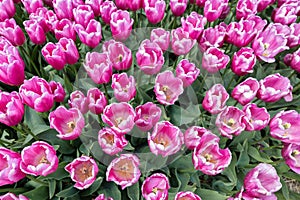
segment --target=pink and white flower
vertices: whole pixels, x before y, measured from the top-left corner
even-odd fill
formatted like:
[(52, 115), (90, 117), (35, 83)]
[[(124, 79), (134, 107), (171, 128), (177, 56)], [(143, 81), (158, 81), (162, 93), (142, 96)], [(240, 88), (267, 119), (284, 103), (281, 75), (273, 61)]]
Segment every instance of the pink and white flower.
[(26, 196), (19, 194), (21, 195), (16, 196), (15, 194), (11, 193), (6, 193), (5, 195), (1, 195), (0, 198), (0, 200), (29, 200)]
[(185, 87), (187, 87), (191, 85), (197, 78), (200, 72), (200, 69), (196, 67), (194, 63), (189, 62), (187, 59), (182, 59), (178, 64), (176, 68), (176, 77), (182, 80), (184, 88)]
[(114, 95), (119, 102), (127, 102), (134, 98), (134, 97), (136, 94), (135, 80), (133, 76), (130, 76), (128, 77), (127, 73), (122, 73), (120, 74), (113, 74), (112, 79), (112, 84), (111, 86), (114, 91)]
[(291, 3), (287, 1), (288, 2), (283, 4), (279, 7), (274, 9), (272, 13), (272, 20), (276, 23), (280, 23), (285, 25), (289, 25), (295, 22), (296, 22), (297, 18), (297, 12), (299, 9), (299, 8), (297, 9), (297, 3)]
[(284, 158), (285, 162), (295, 173), (300, 174), (300, 145), (296, 144), (291, 144), (285, 143), (281, 153), (282, 153), (282, 157)]
[(210, 27), (206, 29), (204, 29), (202, 33), (198, 39), (199, 45), (199, 47), (203, 53), (205, 51), (210, 47), (222, 47), (224, 42), (226, 33), (226, 29), (223, 25), (222, 22), (221, 24), (215, 27)]
[(204, 53), (202, 59), (202, 67), (210, 73), (215, 73), (222, 69), (226, 68), (226, 67), (230, 60), (230, 57), (224, 53), (225, 51), (215, 47), (209, 47)]
[(183, 192), (178, 192), (176, 195), (174, 200), (201, 200), (201, 198), (199, 196), (192, 192), (188, 191), (181, 191)]
[(35, 13), (37, 9), (43, 7), (43, 1), (41, 0), (21, 0), (21, 1), (23, 4), (26, 10), (29, 14), (31, 13)]
[(99, 16), (100, 14), (100, 6), (102, 5), (103, 1), (104, 0), (86, 0), (85, 3), (87, 5), (91, 6), (92, 9), (95, 16)]
[(228, 0), (207, 0), (209, 1), (205, 1), (204, 10), (204, 15), (210, 23), (214, 21), (220, 17), (224, 9), (226, 9), (228, 5)]
[(63, 19), (59, 21), (57, 21), (56, 25), (55, 23), (55, 27), (54, 31), (56, 39), (58, 40), (63, 37), (69, 38), (75, 41), (76, 39), (76, 33), (74, 27), (74, 22), (66, 18), (65, 18)]
[(249, 77), (244, 81), (238, 84), (232, 91), (231, 96), (242, 105), (245, 105), (252, 101), (256, 96), (258, 90), (260, 86), (259, 87), (259, 83), (255, 78)]
[(50, 81), (49, 85), (50, 85), (52, 93), (54, 96), (54, 101), (59, 102), (63, 102), (66, 95), (66, 93), (61, 83), (53, 81)]
[(270, 120), (270, 116), (266, 108), (262, 107), (263, 108), (259, 108), (256, 104), (248, 104), (242, 108), (245, 114), (245, 116), (243, 119), (243, 121), (246, 126), (245, 130), (248, 131), (257, 131), (262, 129), (265, 128), (268, 124)]
[(110, 24), (111, 17), (113, 12), (117, 11), (117, 8), (113, 1), (104, 1), (100, 6), (100, 11), (101, 17), (104, 22), (104, 23), (109, 24)]
[(231, 66), (232, 71), (236, 74), (240, 76), (243, 76), (249, 73), (252, 73), (253, 71), (254, 66), (256, 62), (256, 56), (252, 53), (254, 53), (253, 49), (252, 49), (248, 47), (243, 47), (237, 52), (235, 52), (233, 58)]
[(70, 94), (70, 100), (69, 98), (68, 103), (71, 109), (72, 108), (77, 108), (83, 114), (87, 113), (88, 111), (88, 109), (89, 103), (87, 98), (81, 91), (77, 90)]
[(90, 5), (80, 5), (73, 9), (73, 13), (74, 19), (76, 23), (76, 24), (80, 24), (84, 27), (88, 27), (87, 26), (90, 20), (94, 19), (94, 13)]
[(100, 22), (99, 22), (94, 19), (93, 19), (89, 21), (86, 27), (85, 27), (80, 24), (76, 24), (74, 28), (78, 35), (81, 42), (92, 48), (95, 48), (100, 42), (102, 38), (101, 31), (101, 26)]
[(237, 20), (239, 20), (243, 18), (249, 18), (251, 16), (256, 15), (257, 12), (258, 0), (240, 0), (237, 2), (236, 9), (236, 16)]
[(165, 30), (166, 29), (160, 28), (156, 28), (151, 31), (150, 38), (151, 42), (153, 42), (159, 45), (160, 48), (164, 51), (166, 51), (168, 49), (170, 42), (170, 32)]
[(179, 16), (183, 15), (183, 14), (185, 11), (187, 7), (188, 0), (170, 0), (170, 7), (172, 12), (174, 16)]
[(161, 173), (155, 173), (145, 179), (142, 185), (142, 189), (141, 187), (142, 192), (142, 196), (147, 200), (152, 200), (156, 199), (163, 200), (167, 200), (168, 198), (168, 191), (170, 188), (168, 177)]
[(120, 40), (123, 41), (127, 39), (130, 35), (131, 33), (134, 20), (131, 17), (130, 19), (130, 15), (128, 11), (118, 10), (114, 12), (113, 12), (111, 16), (110, 25), (111, 30), (113, 38), (116, 40)]
[(1, 0), (0, 7), (1, 11), (2, 11), (0, 15), (0, 21), (4, 21), (6, 19), (12, 18), (14, 15), (16, 11), (14, 4), (14, 1), (12, 0), (3, 0), (2, 2)]
[(290, 48), (297, 47), (299, 44), (300, 46), (300, 23), (294, 23), (290, 25), (290, 32), (288, 36), (288, 44), (287, 44)]
[(6, 38), (15, 46), (19, 46), (24, 44), (25, 40), (25, 36), (20, 26), (18, 25), (17, 24), (13, 17), (12, 19), (7, 19), (2, 22), (0, 22), (0, 35), (4, 36)]
[(215, 84), (207, 91), (202, 103), (203, 108), (212, 114), (217, 114), (221, 112), (221, 111), (225, 109), (227, 100), (229, 99), (229, 95), (223, 85), (219, 84)]
[(104, 194), (102, 194), (98, 195), (95, 199), (96, 200), (112, 200), (114, 199), (110, 197), (106, 198)]
[(195, 45), (196, 41), (195, 39), (190, 38), (189, 33), (190, 32), (187, 32), (181, 27), (174, 29), (171, 32), (172, 38), (171, 42), (171, 46), (173, 51), (176, 55), (184, 55), (190, 52), (190, 51), (193, 47)]
[(155, 24), (159, 23), (164, 17), (166, 6), (166, 4), (164, 0), (144, 0), (144, 10), (147, 18), (150, 23)]
[(158, 106), (151, 102), (150, 102), (145, 103), (145, 104), (137, 106), (135, 109), (136, 114), (135, 119), (135, 125), (141, 130), (145, 132), (151, 129), (159, 120), (161, 116), (161, 110)]
[(212, 134), (210, 130), (208, 130), (203, 127), (196, 126), (192, 126), (185, 131), (184, 136), (184, 142), (188, 149), (192, 150), (198, 146), (200, 142), (202, 136), (206, 133), (210, 133)]
[(67, 64), (66, 61), (65, 54), (64, 54), (62, 46), (58, 43), (59, 44), (55, 44), (51, 42), (49, 42), (43, 47), (41, 52), (45, 59), (54, 69), (58, 70), (62, 70), (65, 66)]
[(102, 92), (97, 88), (90, 88), (87, 93), (88, 107), (90, 111), (91, 112), (97, 115), (100, 115), (103, 111), (107, 104), (108, 103), (106, 98), (103, 92)]
[(190, 38), (194, 39), (198, 39), (200, 35), (204, 29), (205, 24), (206, 26), (207, 21), (206, 17), (205, 17), (201, 15), (196, 12), (192, 11), (194, 12), (189, 13), (191, 14), (187, 16), (185, 20), (183, 16), (181, 19), (181, 23), (184, 31), (188, 32), (190, 37)]
[(46, 34), (43, 28), (38, 22), (37, 20), (27, 20), (23, 22), (23, 24), (28, 35), (31, 41), (35, 44), (40, 45), (46, 42)]

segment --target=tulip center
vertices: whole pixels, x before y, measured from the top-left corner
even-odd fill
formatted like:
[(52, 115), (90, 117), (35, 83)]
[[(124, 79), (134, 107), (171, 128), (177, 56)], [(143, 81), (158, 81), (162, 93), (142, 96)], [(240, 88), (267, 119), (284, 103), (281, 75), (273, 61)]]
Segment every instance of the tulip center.
[(295, 149), (292, 153), (292, 156), (296, 156), (300, 154), (300, 151), (296, 150)]
[(268, 49), (270, 45), (265, 43), (263, 46), (264, 48), (264, 50), (262, 54), (264, 57), (268, 57), (270, 53), (269, 52), (267, 49)]
[(83, 182), (84, 181), (90, 177), (92, 176), (92, 171), (93, 167), (92, 164), (88, 164), (84, 163), (86, 164), (82, 164), (80, 168), (76, 170), (76, 174), (79, 181)]
[(122, 178), (120, 179), (131, 180), (134, 176), (134, 167), (132, 163), (127, 161), (126, 159), (122, 159), (124, 160), (120, 160), (118, 163), (117, 162), (114, 168), (115, 170), (115, 174), (116, 176)]
[(119, 117), (115, 119), (115, 126), (118, 127), (119, 125), (119, 123), (120, 125), (123, 120), (122, 117)]
[(74, 128), (75, 130), (76, 125), (74, 121), (71, 121), (67, 123), (68, 127), (67, 133), (73, 132)]
[(152, 140), (157, 144), (159, 144), (165, 147), (169, 146), (169, 143), (167, 139), (161, 136), (157, 136), (159, 137), (156, 137)]
[(204, 157), (206, 160), (206, 162), (215, 163), (217, 162), (213, 159), (213, 155), (212, 155), (208, 153), (207, 152), (204, 156)]
[(285, 130), (290, 128), (291, 126), (291, 124), (287, 122), (288, 123), (283, 124), (283, 126)]
[(235, 120), (232, 118), (231, 118), (227, 121), (227, 125), (231, 127), (235, 124)]
[(122, 54), (121, 56), (120, 54), (118, 57), (119, 62), (122, 62), (123, 58)]
[(169, 101), (171, 98), (172, 92), (169, 88), (168, 86), (161, 86), (163, 87), (159, 90), (163, 92), (164, 92), (165, 96), (166, 96), (166, 100)]
[(107, 143), (111, 145), (115, 144), (114, 143), (114, 136), (111, 134), (105, 134), (105, 137), (104, 138)]
[(46, 157), (47, 156), (42, 156), (39, 162), (39, 164), (43, 164), (41, 163), (46, 164), (50, 164), (50, 163)]

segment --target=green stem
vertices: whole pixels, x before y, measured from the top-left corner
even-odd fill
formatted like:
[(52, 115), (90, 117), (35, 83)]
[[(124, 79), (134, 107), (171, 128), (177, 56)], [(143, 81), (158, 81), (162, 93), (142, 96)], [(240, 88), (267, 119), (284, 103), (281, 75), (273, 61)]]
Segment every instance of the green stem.
[(47, 186), (49, 185), (47, 183), (36, 178), (32, 176), (28, 175), (26, 177), (31, 180), (42, 185)]
[(229, 89), (235, 77), (235, 75), (233, 75), (226, 89), (227, 91)]
[(292, 76), (296, 74), (296, 71), (294, 69), (293, 71), (288, 77), (290, 80)]
[(265, 140), (270, 138), (270, 135), (266, 135), (266, 136), (257, 141), (253, 142), (252, 145), (255, 144), (259, 143)]
[(22, 51), (27, 55), (27, 59), (28, 59), (30, 63), (33, 67), (38, 76), (41, 77), (41, 75), (34, 62), (32, 61), (31, 56), (23, 46), (19, 46)]
[(103, 84), (105, 92), (105, 93), (107, 100), (108, 102), (110, 98), (108, 92), (106, 84)]

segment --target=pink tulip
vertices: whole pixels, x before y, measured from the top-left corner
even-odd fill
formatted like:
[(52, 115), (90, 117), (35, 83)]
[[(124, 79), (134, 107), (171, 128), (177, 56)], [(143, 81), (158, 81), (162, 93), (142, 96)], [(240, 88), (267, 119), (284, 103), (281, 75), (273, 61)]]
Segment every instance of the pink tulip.
[(282, 185), (280, 182), (280, 179), (275, 169), (272, 165), (264, 163), (261, 163), (247, 173), (245, 178), (244, 179), (244, 186), (246, 191), (248, 195), (252, 196), (253, 198), (262, 199), (273, 195), (273, 194), (281, 189)]
[(19, 46), (24, 44), (25, 40), (25, 36), (21, 28), (17, 25), (15, 20), (12, 17), (11, 19), (7, 19), (2, 22), (0, 22), (0, 35), (4, 36), (6, 38), (15, 46)]
[(167, 121), (161, 121), (163, 122), (158, 122), (154, 127), (152, 134), (148, 133), (148, 142), (151, 152), (156, 155), (161, 155), (164, 157), (172, 155), (176, 153), (180, 150), (182, 145), (184, 142), (183, 134), (178, 127), (174, 126), (174, 125)]
[(224, 26), (220, 25), (219, 25), (215, 27), (210, 27), (206, 29), (203, 30), (202, 34), (199, 38), (199, 47), (203, 53), (205, 51), (210, 47), (222, 47), (224, 42), (226, 32), (226, 28)]
[(293, 69), (300, 73), (300, 47), (298, 50), (293, 53), (290, 59), (290, 63), (289, 64), (291, 67)]
[(110, 24), (111, 17), (113, 12), (117, 11), (117, 8), (113, 1), (104, 1), (100, 6), (100, 11), (102, 20), (107, 24)]
[(20, 95), (24, 104), (25, 104), (32, 108), (38, 112), (44, 112), (49, 111), (52, 107), (54, 103), (54, 96), (51, 89), (50, 84), (43, 79), (36, 76), (35, 76), (30, 79), (24, 81), (19, 90)]
[(200, 142), (202, 136), (206, 133), (211, 133), (212, 135), (211, 131), (208, 130), (203, 127), (196, 126), (192, 126), (185, 131), (184, 135), (184, 139), (185, 145), (186, 145), (188, 149), (192, 150), (198, 146)]
[(260, 32), (254, 40), (252, 44), (252, 48), (254, 51), (255, 55), (265, 62), (271, 63), (275, 62), (275, 58), (274, 57), (279, 53), (289, 48), (285, 45), (287, 44), (287, 39), (282, 35), (277, 33), (276, 27), (272, 26), (272, 24), (271, 23), (264, 31)]
[(106, 98), (103, 92), (102, 92), (97, 88), (90, 88), (87, 93), (88, 107), (90, 111), (91, 112), (97, 115), (100, 115), (103, 111), (107, 104), (108, 103)]
[(59, 102), (63, 102), (66, 95), (66, 93), (62, 85), (61, 84), (61, 83), (53, 81), (50, 81), (49, 85), (50, 85), (52, 93), (53, 95), (54, 93), (54, 101)]
[(54, 147), (45, 142), (41, 141), (36, 141), (30, 146), (25, 147), (22, 151), (21, 153), (21, 157), (22, 159), (20, 164), (20, 168), (24, 173), (36, 176), (46, 176), (54, 172), (55, 172), (58, 167), (58, 163), (59, 161), (55, 151)]
[(26, 176), (20, 169), (21, 155), (9, 149), (2, 147), (0, 147), (0, 161), (1, 165), (0, 172), (0, 186), (2, 186), (15, 183), (22, 179)]
[(114, 12), (113, 11), (110, 22), (110, 27), (112, 34), (113, 38), (116, 40), (124, 41), (125, 40), (129, 37), (131, 33), (134, 20), (131, 17), (130, 19), (130, 15), (128, 11), (118, 10)]
[(252, 101), (256, 96), (257, 92), (259, 88), (259, 82), (255, 79), (251, 77), (249, 77), (244, 81), (237, 85), (232, 91), (231, 96), (242, 105), (245, 105)]
[(168, 177), (161, 173), (155, 173), (145, 179), (142, 185), (142, 189), (141, 187), (142, 192), (142, 196), (147, 200), (167, 200), (168, 198), (168, 191), (170, 188)]
[(54, 31), (56, 39), (58, 40), (64, 37), (67, 38), (71, 39), (75, 41), (76, 41), (76, 33), (74, 27), (74, 22), (73, 22), (66, 18), (64, 18), (56, 23)]
[(37, 9), (43, 7), (43, 1), (41, 0), (21, 0), (21, 1), (23, 4), (26, 10), (29, 14), (31, 13), (35, 13)]
[(239, 0), (236, 6), (236, 19), (239, 20), (243, 18), (246, 19), (253, 15), (256, 15), (257, 12), (258, 0)]
[(297, 3), (291, 3), (287, 2), (289, 3), (285, 3), (278, 8), (274, 9), (272, 13), (272, 20), (276, 23), (280, 23), (285, 25), (289, 25), (295, 22), (296, 22), (297, 18)]
[(69, 39), (64, 37), (60, 39), (58, 43), (61, 45), (64, 55), (65, 55), (66, 63), (71, 65), (76, 64), (79, 58), (79, 54), (75, 43), (72, 39)]
[(174, 16), (179, 16), (183, 15), (183, 14), (185, 11), (187, 7), (188, 0), (170, 0), (170, 7), (172, 12)]
[(29, 19), (33, 21), (36, 21), (43, 29), (45, 33), (49, 32), (51, 29), (52, 25), (56, 24), (55, 23), (54, 21), (54, 24), (49, 24), (48, 20), (47, 19), (47, 13), (50, 11), (46, 8), (44, 7), (40, 7), (38, 8), (37, 9), (37, 10), (29, 15)]
[(113, 130), (122, 135), (130, 132), (132, 129), (134, 125), (135, 112), (133, 108), (130, 104), (123, 102), (119, 103), (113, 103), (105, 107), (102, 117), (103, 122), (108, 124)]
[(222, 136), (227, 137), (230, 139), (232, 139), (233, 135), (237, 136), (238, 135), (243, 131), (244, 131), (246, 126), (243, 122), (243, 118), (245, 117), (245, 113), (241, 110), (236, 107), (230, 106), (227, 107), (227, 108), (220, 113), (218, 115), (215, 123), (219, 130)]
[(205, 133), (201, 138), (200, 142), (194, 150), (192, 159), (194, 166), (196, 170), (200, 170), (203, 173), (209, 175), (215, 175), (220, 173), (227, 167), (228, 167), (231, 161), (232, 157), (230, 150), (228, 148), (224, 149), (220, 149), (218, 142), (219, 142), (219, 138), (215, 135), (211, 133)]
[(253, 69), (255, 64), (256, 64), (256, 58), (254, 54), (253, 55), (254, 51), (249, 47), (242, 47), (239, 51), (234, 53), (233, 59), (231, 64), (231, 68), (234, 73), (240, 76), (243, 76), (249, 73), (253, 73)]
[(286, 102), (292, 101), (293, 98), (292, 93), (293, 87), (290, 83), (290, 80), (286, 77), (282, 76), (278, 73), (274, 74), (273, 74), (266, 77), (262, 80), (260, 80), (260, 87), (257, 94), (257, 97), (262, 100), (266, 102), (275, 102), (281, 99), (282, 98), (284, 98)]
[(83, 25), (77, 24), (75, 26), (75, 30), (77, 33), (81, 42), (92, 48), (95, 48), (100, 42), (102, 38), (101, 31), (101, 26), (100, 22), (99, 22), (94, 19), (93, 19), (89, 21), (86, 27), (81, 26)]
[(4, 21), (6, 19), (12, 18), (14, 15), (16, 11), (13, 0), (2, 0), (0, 3), (0, 11), (1, 9), (0, 17), (0, 21)]
[(164, 59), (163, 52), (159, 45), (147, 39), (141, 43), (141, 44), (136, 54), (136, 60), (138, 65), (143, 72), (150, 75), (158, 73), (161, 69), (164, 63)]
[(99, 16), (100, 14), (100, 7), (103, 2), (103, 0), (86, 0), (85, 3), (85, 4), (90, 6), (92, 9), (95, 16)]
[(16, 92), (10, 92), (12, 93), (4, 92), (0, 91), (0, 122), (8, 126), (14, 126), (21, 122), (24, 114), (24, 106), (20, 97), (18, 93)]
[(187, 59), (182, 59), (178, 64), (176, 68), (176, 77), (182, 80), (184, 88), (185, 87), (187, 87), (191, 85), (197, 78), (200, 72), (200, 69), (196, 67), (194, 63), (190, 63)]
[(133, 0), (131, 1), (127, 1), (128, 6), (129, 10), (134, 11), (136, 11), (142, 8), (143, 6), (143, 0)]
[(153, 42), (159, 45), (160, 48), (164, 51), (168, 50), (168, 49), (170, 42), (170, 32), (165, 30), (166, 29), (160, 28), (156, 28), (151, 31), (150, 39), (152, 43)]
[[(45, 20), (48, 27), (50, 31), (54, 32), (55, 27), (57, 22), (59, 21), (56, 14), (55, 14), (53, 10), (48, 10), (45, 14)], [(40, 7), (38, 10), (41, 9)]]
[(285, 162), (290, 168), (290, 169), (294, 171), (295, 173), (300, 174), (300, 145), (296, 144), (290, 144), (286, 143), (283, 148), (281, 154), (282, 152), (282, 157), (284, 158)]
[(225, 109), (227, 100), (229, 99), (229, 95), (223, 85), (219, 84), (215, 84), (207, 91), (202, 103), (202, 105), (204, 109), (212, 114), (217, 114), (221, 112), (221, 111)]
[(131, 154), (121, 154), (120, 157), (115, 158), (110, 164), (107, 169), (106, 176), (106, 180), (109, 181), (114, 181), (116, 184), (121, 186), (122, 190), (136, 183), (139, 179), (141, 175), (141, 173), (139, 169), (140, 162), (138, 158), (135, 155)]
[(108, 54), (110, 60), (113, 65), (113, 68), (117, 70), (126, 70), (130, 68), (132, 64), (132, 54), (131, 50), (127, 47), (122, 42), (118, 42), (114, 40), (109, 40), (103, 44), (103, 48), (106, 50), (103, 49), (103, 53), (105, 50)]
[(184, 192), (183, 190), (182, 192), (178, 192), (176, 195), (174, 200), (201, 200), (201, 198), (197, 195), (192, 192), (188, 191)]
[(102, 129), (101, 129), (98, 134), (98, 142), (100, 146), (105, 153), (109, 155), (114, 155), (122, 151), (124, 147), (128, 144), (128, 142), (125, 138), (124, 135), (120, 135), (117, 133), (112, 129), (111, 128), (106, 127)]
[(49, 42), (43, 47), (41, 52), (45, 59), (53, 68), (57, 70), (61, 70), (65, 67), (66, 63), (66, 60), (65, 55), (63, 51), (63, 47), (58, 43), (59, 44), (55, 44), (51, 42)]
[(262, 12), (264, 10), (269, 6), (275, 3), (276, 0), (258, 0), (257, 10), (258, 12)]
[(177, 101), (179, 97), (183, 92), (184, 91), (183, 87), (183, 83), (181, 79), (174, 77), (173, 72), (167, 70), (161, 73), (160, 73), (156, 76), (154, 88), (154, 93), (155, 91), (156, 98), (161, 104), (168, 105), (172, 105)]
[(300, 115), (297, 111), (293, 110), (288, 110), (290, 111), (282, 111), (276, 114), (271, 120), (269, 125), (270, 127), (270, 135), (276, 139), (280, 140), (285, 143), (290, 143), (299, 145), (300, 143), (300, 138), (298, 133), (300, 133), (298, 131), (300, 127)]
[(192, 11), (194, 12), (189, 13), (191, 14), (187, 16), (185, 20), (183, 16), (181, 19), (181, 23), (184, 31), (189, 33), (190, 38), (194, 39), (198, 39), (200, 35), (204, 29), (205, 24), (206, 26), (207, 21), (206, 17), (204, 17), (196, 12)]
[(46, 34), (43, 28), (38, 22), (39, 21), (33, 20), (27, 20), (23, 22), (25, 29), (28, 34), (30, 39), (34, 44), (39, 44), (37, 45), (43, 44), (46, 40)]
[(119, 102), (127, 102), (131, 100), (135, 97), (136, 93), (136, 91), (135, 80), (133, 76), (129, 76), (129, 78), (126, 72), (119, 74), (113, 74), (112, 77), (112, 84), (111, 86), (114, 91), (114, 95)]
[(96, 179), (99, 170), (97, 164), (93, 158), (86, 156), (81, 156), (81, 157), (74, 159), (72, 162), (65, 166), (65, 170), (70, 173), (71, 178), (75, 183), (74, 187), (80, 190), (86, 189), (92, 185)]
[(245, 117), (242, 119), (245, 121), (243, 121), (246, 126), (245, 130), (248, 131), (257, 131), (262, 129), (266, 127), (268, 124), (270, 120), (270, 116), (266, 108), (260, 108), (255, 104), (249, 104), (245, 106), (244, 106), (243, 110), (245, 114)]
[(112, 64), (109, 59), (108, 54), (109, 53), (105, 53), (91, 52), (93, 53), (88, 52), (86, 55), (84, 67), (88, 74), (91, 78), (96, 84), (101, 84), (110, 82), (112, 74)]
[(220, 17), (223, 11), (228, 5), (228, 0), (207, 0), (209, 1), (205, 1), (204, 10), (204, 15), (210, 23), (214, 21)]
[(83, 27), (87, 27), (88, 23), (93, 19), (95, 18), (94, 13), (90, 5), (79, 5), (79, 6), (73, 9), (73, 14), (76, 24), (79, 24), (83, 26)]
[(106, 198), (104, 194), (102, 194), (98, 195), (95, 199), (96, 200), (112, 200), (114, 199), (110, 197)]
[(88, 106), (89, 106), (88, 98), (80, 91), (78, 89), (70, 94), (70, 98), (68, 102), (70, 108), (77, 108), (83, 114), (87, 113), (89, 108)]
[(0, 198), (0, 200), (29, 200), (26, 196), (22, 195), (20, 195), (16, 196), (15, 194), (11, 193), (6, 193), (5, 195), (1, 195)]
[(73, 20), (73, 9), (77, 7), (79, 5), (83, 5), (83, 1), (81, 0), (53, 0), (53, 7), (55, 12), (59, 20), (66, 18), (72, 20)]
[(166, 6), (166, 5), (165, 1), (161, 0), (144, 0), (144, 7), (145, 13), (147, 18), (150, 23), (155, 24), (159, 23), (164, 17)]
[(209, 47), (204, 53), (202, 59), (202, 67), (210, 73), (215, 73), (222, 69), (225, 69), (230, 60), (230, 57), (224, 53), (225, 51), (215, 47)]
[(180, 28), (173, 29), (171, 32), (172, 38), (171, 42), (171, 46), (173, 51), (176, 55), (184, 55), (190, 52), (191, 48), (192, 49), (196, 42), (196, 40), (190, 38), (189, 33), (185, 31), (184, 30), (182, 27), (178, 27)]
[(299, 44), (300, 46), (300, 23), (294, 23), (290, 25), (290, 32), (288, 36), (288, 45), (290, 48), (297, 47)]
[(77, 108), (73, 108), (67, 109), (63, 106), (59, 106), (56, 110), (50, 112), (49, 116), (50, 128), (54, 128), (59, 134), (56, 136), (60, 138), (60, 139), (67, 140), (73, 140), (79, 137), (85, 125), (84, 117), (81, 113)]
[(135, 108), (136, 115), (134, 121), (135, 121), (135, 125), (142, 131), (144, 132), (148, 131), (153, 128), (153, 127), (159, 120), (161, 116), (161, 110), (158, 106), (151, 102), (147, 102), (146, 104), (140, 105)]

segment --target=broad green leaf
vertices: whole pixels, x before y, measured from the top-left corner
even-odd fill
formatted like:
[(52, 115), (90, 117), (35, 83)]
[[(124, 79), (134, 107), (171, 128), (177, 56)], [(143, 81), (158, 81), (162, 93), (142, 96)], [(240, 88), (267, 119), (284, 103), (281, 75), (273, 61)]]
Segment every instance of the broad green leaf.
[(54, 180), (50, 180), (48, 181), (49, 183), (49, 197), (51, 200), (53, 196), (54, 196), (56, 188), (56, 181)]
[(27, 106), (25, 106), (24, 120), (24, 124), (25, 124), (30, 128), (31, 132), (35, 135), (37, 135), (45, 131), (50, 129), (51, 128), (47, 125), (45, 123), (43, 119), (36, 111), (31, 108)]
[(79, 193), (79, 189), (78, 191), (75, 187), (74, 189), (74, 186), (72, 186), (68, 188), (63, 190), (56, 194), (57, 197), (72, 197)]
[(202, 200), (225, 200), (229, 197), (224, 195), (223, 195), (219, 193), (216, 191), (205, 189), (197, 189), (195, 193), (199, 195), (200, 196)]
[(87, 189), (81, 193), (82, 196), (86, 196), (91, 195), (97, 191), (101, 185), (103, 180), (103, 177), (98, 177), (92, 185)]
[(262, 154), (254, 147), (250, 146), (248, 150), (248, 153), (251, 157), (260, 162), (270, 163), (274, 162), (272, 160), (268, 158), (262, 157)]
[(169, 168), (173, 168), (178, 169), (179, 172), (189, 172), (193, 173), (197, 171), (194, 168), (194, 166), (192, 162), (192, 153), (188, 153), (190, 154), (182, 156), (180, 158), (173, 162), (169, 165)]
[(67, 177), (69, 177), (69, 173), (63, 168), (65, 167), (67, 163), (65, 162), (61, 162), (59, 165), (59, 166), (55, 172), (50, 174), (45, 177), (45, 179), (50, 179), (61, 180)]
[(281, 192), (283, 195), (285, 199), (289, 199), (289, 190), (287, 185), (285, 181), (281, 178), (280, 181), (282, 185)]
[(133, 185), (127, 188), (127, 196), (128, 194), (129, 199), (134, 200), (139, 200), (140, 194), (140, 185), (138, 181), (137, 183), (136, 183)]
[(111, 197), (115, 200), (121, 200), (121, 193), (118, 187), (115, 183), (111, 182), (104, 182), (101, 186), (99, 190), (98, 191), (99, 194), (103, 194), (102, 193), (107, 197)]
[(40, 200), (45, 200), (49, 199), (48, 194), (49, 194), (48, 189), (48, 187), (44, 186), (40, 186), (42, 187), (39, 187), (25, 193), (22, 194), (27, 197), (28, 197), (28, 198), (33, 200), (38, 198)]

